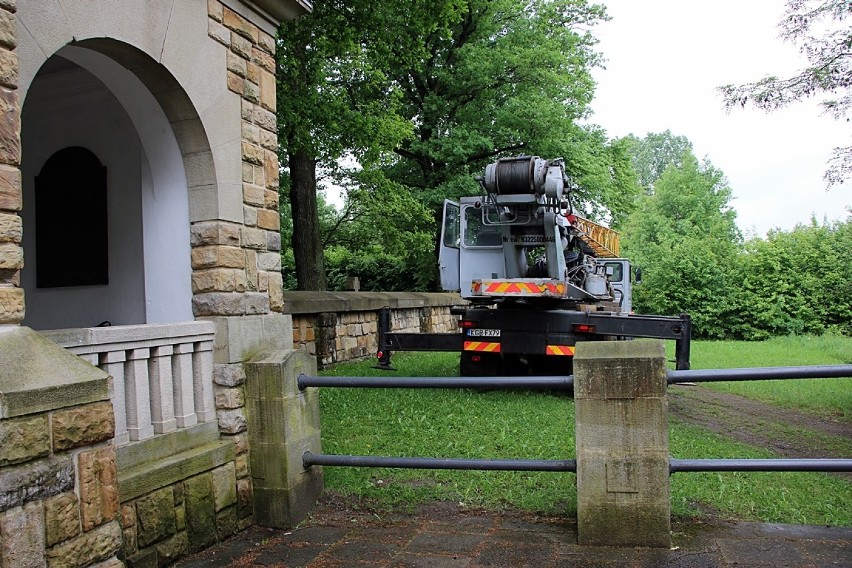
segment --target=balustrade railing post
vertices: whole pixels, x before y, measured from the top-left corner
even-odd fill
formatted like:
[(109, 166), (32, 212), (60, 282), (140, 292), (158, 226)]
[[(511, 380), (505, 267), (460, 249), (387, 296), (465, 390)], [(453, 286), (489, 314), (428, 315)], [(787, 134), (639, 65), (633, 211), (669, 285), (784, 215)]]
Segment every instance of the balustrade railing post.
[(131, 349), (127, 352), (127, 359), (125, 363), (125, 400), (128, 432), (131, 441), (143, 440), (153, 436), (154, 432), (151, 420), (148, 362), (150, 355), (150, 349), (145, 348)]
[(112, 398), (115, 421), (115, 432), (114, 443), (118, 446), (128, 443), (130, 438), (127, 426), (126, 397), (126, 381), (125, 370), (126, 354), (124, 350), (118, 351), (108, 351), (100, 354), (98, 366), (112, 377), (113, 394)]
[(151, 402), (152, 425), (155, 433), (165, 433), (174, 431), (178, 428), (175, 417), (173, 381), (171, 360), (174, 349), (172, 345), (160, 345), (152, 348), (149, 363), (149, 371)]
[(192, 426), (198, 423), (198, 418), (195, 410), (193, 360), (194, 344), (190, 343), (175, 344), (172, 360), (172, 373), (174, 384), (174, 399), (176, 420), (178, 428), (184, 428)]
[(193, 355), (194, 399), (197, 417), (201, 423), (216, 419), (215, 402), (212, 379), (213, 371), (213, 341), (200, 341), (195, 343)]

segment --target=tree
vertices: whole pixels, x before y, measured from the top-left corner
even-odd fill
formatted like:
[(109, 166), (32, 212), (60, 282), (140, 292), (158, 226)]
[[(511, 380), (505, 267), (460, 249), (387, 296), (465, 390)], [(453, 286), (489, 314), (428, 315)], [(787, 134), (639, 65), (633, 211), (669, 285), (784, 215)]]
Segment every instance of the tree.
[[(801, 53), (805, 55), (810, 65), (795, 75), (784, 78), (768, 76), (756, 82), (738, 86), (728, 85), (719, 88), (727, 108), (752, 104), (769, 112), (813, 96), (825, 95), (820, 104), (825, 112), (838, 119), (848, 117), (852, 105), (852, 27), (844, 24), (852, 12), (852, 4), (847, 0), (788, 0), (786, 11), (779, 25), (783, 39), (799, 46)], [(834, 148), (824, 178), (829, 187), (841, 183), (852, 175), (852, 146)], [(822, 34), (815, 37), (814, 32)]]
[(731, 308), (730, 281), (734, 270), (738, 243), (741, 237), (735, 223), (736, 215), (730, 205), (731, 191), (723, 174), (706, 160), (701, 164), (691, 153), (684, 153), (681, 166), (670, 165), (655, 184), (655, 194), (642, 196), (624, 226), (623, 251), (643, 272), (643, 281), (634, 288), (634, 301), (637, 311), (670, 315), (686, 312), (692, 314), (695, 334), (702, 337), (722, 338), (726, 333), (726, 321)]
[(606, 17), (603, 6), (586, 4), (585, 0), (467, 0), (445, 5), (422, 1), (383, 3), (378, 8), (390, 37), (376, 48), (389, 64), (388, 73), (402, 90), (402, 114), (412, 125), (414, 133), (394, 149), (398, 159), (383, 166), (389, 178), (416, 191), (420, 201), (433, 210), (445, 198), (478, 193), (475, 177), (482, 174), (486, 164), (500, 157), (523, 154), (565, 158), (568, 172), (580, 186), (578, 196), (592, 210), (605, 211), (631, 189), (626, 165), (594, 127), (578, 126), (578, 120), (587, 117), (594, 86), (590, 69), (601, 62), (590, 29)]
[(316, 3), (311, 14), (283, 23), (279, 31), (277, 55), (279, 151), (281, 162), (288, 171), (287, 182), (281, 189), (281, 198), (287, 202), (292, 215), (292, 244), (298, 288), (305, 290), (326, 289), (326, 282), (317, 196), (318, 172), (328, 173), (337, 170), (339, 159), (348, 153), (363, 163), (369, 163), (394, 146), (409, 132), (409, 127), (397, 114), (398, 98), (381, 70), (371, 65), (366, 53), (370, 30), (374, 30), (373, 3), (360, 0), (331, 0)]
[(682, 167), (682, 159), (685, 154), (693, 152), (692, 144), (686, 137), (673, 135), (669, 129), (661, 133), (647, 133), (645, 137), (641, 139), (631, 134), (622, 139), (627, 146), (631, 158), (631, 162), (638, 178), (638, 182), (648, 195), (653, 193), (655, 183), (669, 166)]

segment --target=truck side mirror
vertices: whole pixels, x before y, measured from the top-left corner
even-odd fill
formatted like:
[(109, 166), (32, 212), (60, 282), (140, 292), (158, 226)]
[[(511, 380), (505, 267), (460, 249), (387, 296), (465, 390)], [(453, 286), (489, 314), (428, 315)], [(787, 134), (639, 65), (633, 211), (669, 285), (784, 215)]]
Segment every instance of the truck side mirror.
[(636, 283), (640, 283), (642, 278), (642, 271), (641, 267), (637, 267), (634, 272), (634, 278)]

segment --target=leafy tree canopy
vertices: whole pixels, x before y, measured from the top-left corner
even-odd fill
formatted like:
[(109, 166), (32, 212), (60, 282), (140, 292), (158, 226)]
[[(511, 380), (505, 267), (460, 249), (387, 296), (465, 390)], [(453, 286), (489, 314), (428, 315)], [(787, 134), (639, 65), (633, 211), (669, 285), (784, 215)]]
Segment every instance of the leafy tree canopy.
[(623, 251), (643, 272), (643, 281), (634, 288), (634, 304), (638, 312), (671, 315), (686, 312), (692, 314), (696, 336), (724, 338), (726, 331), (721, 316), (729, 308), (730, 276), (733, 272), (740, 235), (735, 223), (736, 215), (730, 206), (731, 192), (724, 175), (707, 161), (701, 163), (690, 153), (684, 153), (680, 166), (670, 165), (656, 182), (654, 195), (642, 195), (636, 208), (630, 215), (624, 227)]
[[(820, 104), (825, 112), (836, 118), (848, 118), (852, 103), (852, 27), (847, 23), (852, 11), (852, 3), (847, 0), (788, 0), (786, 10), (779, 25), (782, 39), (796, 44), (810, 65), (791, 77), (768, 76), (756, 82), (739, 85), (727, 85), (719, 88), (727, 108), (751, 104), (768, 111), (772, 111), (813, 96), (824, 96)], [(852, 175), (852, 146), (835, 148), (823, 177), (829, 186), (841, 183)]]
[(661, 133), (647, 133), (645, 137), (641, 139), (631, 134), (622, 139), (627, 148), (640, 185), (649, 194), (654, 193), (654, 184), (669, 166), (681, 167), (684, 155), (693, 153), (692, 143), (684, 136), (673, 135), (669, 129)]

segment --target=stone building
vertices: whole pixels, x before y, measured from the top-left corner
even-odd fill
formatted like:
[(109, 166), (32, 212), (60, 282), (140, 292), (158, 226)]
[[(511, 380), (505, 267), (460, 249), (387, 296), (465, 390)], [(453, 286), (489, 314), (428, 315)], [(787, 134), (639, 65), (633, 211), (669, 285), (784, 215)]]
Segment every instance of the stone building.
[(153, 566), (224, 537), (254, 521), (242, 362), (260, 350), (292, 348), (292, 319), (283, 313), (280, 255), (275, 67), (275, 33), (279, 23), (311, 11), (311, 0), (0, 0), (0, 566), (120, 564)]

